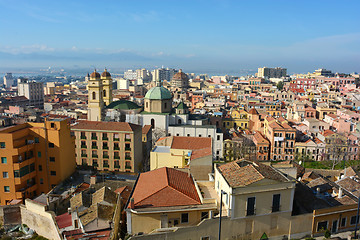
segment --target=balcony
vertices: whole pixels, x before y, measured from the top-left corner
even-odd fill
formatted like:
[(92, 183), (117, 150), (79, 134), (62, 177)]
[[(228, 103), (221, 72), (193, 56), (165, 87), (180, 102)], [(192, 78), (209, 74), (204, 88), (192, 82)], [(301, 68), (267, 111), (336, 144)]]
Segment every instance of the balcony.
[(108, 159), (109, 159), (109, 155), (103, 155), (103, 158)]
[(98, 167), (98, 164), (97, 163), (93, 163), (92, 167), (93, 166), (94, 167)]
[(125, 156), (125, 160), (131, 160), (131, 157), (129, 156)]
[(16, 148), (17, 150), (16, 154), (19, 155), (22, 153), (33, 150), (35, 145), (36, 144), (32, 143), (30, 144), (26, 144)]
[(20, 168), (25, 167), (23, 166), (29, 165), (33, 163), (35, 163), (35, 157), (34, 157), (27, 159), (23, 161), (17, 160), (18, 161), (14, 161), (13, 166), (14, 170), (20, 170)]
[(98, 149), (98, 147), (96, 146), (92, 146), (92, 149)]
[(87, 148), (87, 146), (85, 145), (81, 145), (81, 148)]
[(108, 164), (104, 164), (103, 167), (105, 168), (109, 168), (109, 165)]
[(108, 139), (108, 137), (103, 137), (102, 140), (107, 141)]
[(121, 139), (117, 138), (113, 138), (113, 141), (119, 141)]
[(81, 154), (81, 157), (87, 157), (87, 154)]
[(114, 165), (114, 169), (115, 168), (119, 169), (120, 167), (120, 165)]
[(98, 155), (94, 154), (93, 153), (92, 158), (98, 158)]
[(114, 159), (120, 159), (120, 156), (114, 156)]
[(129, 148), (125, 147), (125, 151), (131, 151), (131, 148)]
[(91, 140), (97, 140), (99, 138), (95, 137), (91, 137)]
[(84, 139), (86, 140), (87, 139), (86, 136), (82, 136), (79, 138)]
[(120, 150), (120, 147), (114, 147), (114, 150)]
[(274, 137), (274, 141), (284, 141), (284, 137)]
[(129, 166), (125, 166), (125, 169), (131, 169), (133, 167)]
[(108, 150), (110, 148), (107, 146), (103, 146), (103, 150), (104, 149)]
[(125, 137), (125, 142), (131, 142), (131, 139), (126, 139)]

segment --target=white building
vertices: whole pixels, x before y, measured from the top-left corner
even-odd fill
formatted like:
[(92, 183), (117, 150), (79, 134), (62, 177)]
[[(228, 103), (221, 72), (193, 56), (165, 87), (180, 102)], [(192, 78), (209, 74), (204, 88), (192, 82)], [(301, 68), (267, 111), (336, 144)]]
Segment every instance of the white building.
[(12, 88), (10, 87), (14, 86), (14, 80), (12, 74), (13, 73), (8, 73), (3, 77), (5, 88)]
[(30, 106), (32, 106), (40, 108), (44, 108), (44, 90), (43, 83), (39, 83), (34, 81), (29, 81), (26, 79), (19, 79), (18, 84), (18, 96), (25, 96), (29, 101)]
[(137, 73), (136, 71), (132, 70), (128, 70), (124, 72), (124, 78), (127, 79), (131, 80), (136, 79), (138, 78)]

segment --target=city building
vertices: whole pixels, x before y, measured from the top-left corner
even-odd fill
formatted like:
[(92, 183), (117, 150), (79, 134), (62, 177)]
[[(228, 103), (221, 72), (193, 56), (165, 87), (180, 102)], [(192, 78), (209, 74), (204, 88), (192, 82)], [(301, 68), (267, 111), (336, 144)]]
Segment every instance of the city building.
[(178, 73), (177, 71), (176, 75), (175, 73), (171, 79), (171, 86), (172, 88), (177, 90), (178, 91), (182, 91), (188, 88), (189, 84), (189, 78), (183, 71), (182, 73), (182, 69), (180, 69)]
[(155, 233), (175, 227), (180, 227), (195, 226), (205, 219), (209, 218), (211, 212), (216, 210), (216, 200), (212, 198), (208, 198), (200, 193), (198, 184), (194, 180), (190, 174), (176, 169), (164, 167), (162, 168), (140, 174), (136, 183), (128, 204), (126, 208), (127, 218), (127, 232), (131, 235), (139, 234), (148, 237), (150, 233)]
[(166, 167), (184, 169), (188, 169), (196, 180), (208, 180), (209, 176), (208, 176), (212, 171), (212, 140), (208, 137), (189, 137), (169, 136), (171, 137), (160, 138), (156, 143), (156, 145), (150, 154), (150, 170)]
[(33, 106), (34, 107), (43, 109), (44, 107), (44, 90), (43, 83), (33, 81), (29, 81), (26, 79), (19, 79), (18, 84), (18, 96), (24, 96), (28, 99), (29, 103), (28, 107), (29, 106)]
[(12, 87), (13, 85), (14, 87), (14, 80), (12, 74), (13, 73), (6, 73), (6, 74), (3, 78), (4, 83), (5, 87), (6, 88), (8, 89)]
[(0, 149), (2, 180), (0, 183), (0, 197), (1, 205), (9, 204), (13, 200), (25, 200), (25, 198), (32, 198), (42, 193), (47, 193), (58, 184), (68, 178), (74, 172), (76, 167), (74, 138), (72, 137), (69, 125), (67, 120), (45, 120), (45, 123), (26, 123), (10, 127), (0, 130)]
[(286, 68), (282, 68), (278, 67), (274, 68), (262, 67), (263, 68), (258, 68), (258, 72), (257, 77), (262, 78), (268, 78), (266, 79), (273, 78), (277, 78), (286, 77), (287, 73), (287, 69)]
[(129, 172), (139, 172), (144, 167), (143, 156), (142, 130), (141, 126), (124, 122), (108, 122), (86, 121), (80, 121), (71, 127), (71, 129), (74, 133), (76, 146), (76, 161), (77, 165), (81, 165), (92, 166), (99, 170)]

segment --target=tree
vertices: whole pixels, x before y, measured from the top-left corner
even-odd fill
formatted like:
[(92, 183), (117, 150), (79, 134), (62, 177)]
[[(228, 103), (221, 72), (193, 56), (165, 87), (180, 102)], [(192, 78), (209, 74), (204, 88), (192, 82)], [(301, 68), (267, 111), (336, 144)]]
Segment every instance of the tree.
[(277, 89), (281, 91), (282, 90), (284, 86), (284, 82), (282, 81), (281, 81), (277, 83)]

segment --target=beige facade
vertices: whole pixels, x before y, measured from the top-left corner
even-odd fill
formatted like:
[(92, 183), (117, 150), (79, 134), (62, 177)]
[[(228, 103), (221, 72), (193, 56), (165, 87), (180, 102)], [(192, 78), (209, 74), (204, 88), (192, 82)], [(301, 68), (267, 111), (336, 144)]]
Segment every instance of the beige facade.
[(87, 116), (89, 121), (102, 121), (103, 119), (103, 109), (104, 105), (103, 94), (103, 85), (98, 72), (94, 71), (90, 76), (90, 78), (88, 82), (88, 116)]
[(102, 170), (126, 172), (139, 172), (142, 168), (143, 162), (142, 129), (140, 126), (132, 124), (120, 122), (97, 122), (83, 121), (72, 127), (76, 140), (76, 161), (78, 165), (83, 165), (92, 166), (98, 170)]
[(171, 111), (172, 107), (172, 99), (160, 99), (162, 100), (146, 99), (145, 97), (144, 102), (144, 110), (145, 112), (158, 113), (168, 113)]

